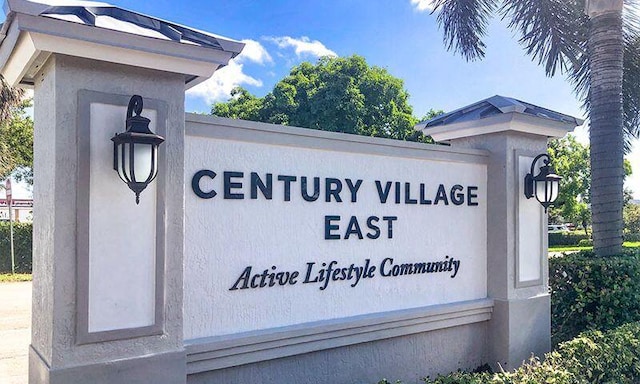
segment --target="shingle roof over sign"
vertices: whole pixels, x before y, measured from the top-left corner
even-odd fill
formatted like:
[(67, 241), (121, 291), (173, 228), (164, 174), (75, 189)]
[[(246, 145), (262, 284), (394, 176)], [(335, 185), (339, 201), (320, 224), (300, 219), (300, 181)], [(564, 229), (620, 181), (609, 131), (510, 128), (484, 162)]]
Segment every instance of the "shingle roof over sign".
[(241, 51), (242, 43), (226, 38), (135, 12), (104, 3), (85, 1), (70, 1), (40, 0), (31, 4), (35, 5), (30, 8), (30, 13), (36, 16), (42, 16), (99, 28), (103, 28), (142, 36), (178, 42), (184, 44), (189, 44), (219, 50), (234, 51), (234, 57)]
[(426, 133), (428, 134), (428, 128), (442, 126), (469, 121), (477, 120), (496, 115), (510, 113), (516, 113), (548, 119), (563, 123), (569, 123), (578, 126), (584, 122), (580, 119), (512, 98), (497, 95), (473, 104), (420, 123), (417, 125), (423, 129), (427, 129)]

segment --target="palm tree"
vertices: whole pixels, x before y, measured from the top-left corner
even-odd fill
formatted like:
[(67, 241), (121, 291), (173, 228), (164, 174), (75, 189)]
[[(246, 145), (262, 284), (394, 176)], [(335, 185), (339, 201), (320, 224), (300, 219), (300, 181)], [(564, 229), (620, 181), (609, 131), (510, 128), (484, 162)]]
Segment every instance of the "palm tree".
[(638, 136), (640, 103), (640, 40), (636, 12), (640, 6), (633, 0), (616, 0), (435, 0), (435, 9), (440, 11), (436, 19), (443, 29), (445, 46), (469, 60), (476, 60), (484, 57), (486, 47), (482, 40), (485, 36), (489, 18), (495, 14), (509, 20), (508, 27), (519, 35), (519, 42), (524, 46), (526, 53), (543, 65), (548, 76), (565, 73), (575, 86), (576, 93), (583, 99), (590, 120), (591, 195), (594, 249), (599, 256), (617, 255), (622, 248), (623, 166), (623, 156), (628, 147), (628, 138)]
[[(0, 125), (5, 124), (10, 119), (12, 110), (22, 102), (23, 90), (9, 87), (0, 74)], [(5, 139), (7, 138), (0, 137), (0, 173), (1, 177), (10, 173), (13, 169), (15, 165), (13, 159), (10, 153), (10, 149)]]

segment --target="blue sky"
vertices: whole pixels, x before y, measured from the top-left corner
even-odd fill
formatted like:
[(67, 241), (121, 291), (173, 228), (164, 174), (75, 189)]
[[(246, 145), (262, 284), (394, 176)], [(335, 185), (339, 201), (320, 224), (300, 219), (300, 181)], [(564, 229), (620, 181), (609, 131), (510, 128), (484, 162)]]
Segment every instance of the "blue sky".
[[(247, 56), (240, 58), (243, 73), (258, 81), (241, 84), (256, 94), (263, 95), (271, 89), (274, 83), (286, 75), (292, 66), (306, 60), (314, 61), (318, 54), (332, 52), (340, 56), (356, 54), (364, 56), (370, 64), (386, 68), (391, 74), (404, 80), (416, 115), (421, 116), (431, 108), (450, 110), (496, 94), (515, 97), (567, 113), (581, 116), (582, 112), (570, 86), (562, 78), (548, 79), (543, 70), (525, 56), (510, 32), (499, 20), (493, 23), (489, 30), (487, 57), (482, 62), (468, 63), (463, 59), (445, 50), (434, 16), (426, 9), (421, 12), (411, 0), (379, 1), (348, 0), (300, 1), (259, 1), (235, 0), (214, 2), (190, 1), (190, 6), (180, 9), (171, 1), (156, 1), (142, 4), (131, 1), (113, 1), (118, 5), (240, 40), (249, 40), (247, 54), (253, 54), (253, 59)], [(209, 111), (211, 105), (191, 93), (187, 110)], [(261, 48), (265, 49), (272, 61), (253, 52)]]
[[(354, 54), (364, 56), (369, 64), (385, 68), (393, 75), (403, 80), (416, 116), (421, 117), (431, 108), (449, 111), (496, 94), (512, 97), (581, 118), (584, 114), (570, 84), (561, 76), (547, 78), (542, 69), (527, 56), (503, 21), (496, 19), (489, 25), (485, 60), (470, 63), (445, 49), (435, 15), (430, 14), (429, 0), (404, 0), (382, 1), (360, 0), (308, 0), (303, 2), (290, 0), (231, 0), (178, 2), (171, 0), (140, 1), (126, 0), (110, 0), (110, 4), (246, 42), (245, 50), (228, 66), (218, 71), (213, 78), (187, 92), (186, 111), (209, 113), (213, 102), (226, 100), (231, 87), (241, 85), (260, 97), (268, 93), (276, 82), (288, 74), (291, 67), (303, 61), (315, 61), (321, 55), (348, 56)], [(636, 150), (630, 157), (636, 173), (627, 183), (640, 199), (640, 151)], [(585, 129), (578, 129), (578, 137), (586, 141)]]
[(421, 116), (431, 108), (451, 110), (496, 94), (511, 96), (577, 116), (583, 115), (578, 102), (572, 93), (571, 88), (562, 78), (550, 79), (545, 76), (543, 69), (526, 57), (506, 26), (498, 20), (489, 27), (487, 57), (481, 62), (469, 63), (443, 48), (441, 32), (428, 9), (419, 10), (419, 5), (409, 0), (380, 1), (350, 0), (295, 1), (291, 0), (229, 0), (209, 1), (191, 0), (185, 3), (165, 0), (150, 1), (112, 0), (111, 4), (235, 39), (248, 42), (245, 51), (236, 61), (216, 75), (219, 87), (203, 87), (188, 93), (187, 111), (209, 112), (212, 100), (226, 99), (219, 88), (240, 84), (259, 96), (266, 94), (276, 82), (287, 74), (292, 66), (304, 61), (315, 61), (320, 54), (335, 54), (342, 56), (357, 54), (364, 56), (369, 64), (386, 68), (391, 74), (404, 80), (416, 115)]

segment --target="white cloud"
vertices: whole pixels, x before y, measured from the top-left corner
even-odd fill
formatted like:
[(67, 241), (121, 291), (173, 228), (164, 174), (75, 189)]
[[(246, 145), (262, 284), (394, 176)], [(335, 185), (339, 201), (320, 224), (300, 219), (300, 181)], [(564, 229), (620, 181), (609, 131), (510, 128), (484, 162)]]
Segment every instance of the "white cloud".
[(246, 44), (243, 50), (236, 58), (229, 61), (228, 65), (221, 69), (217, 70), (211, 78), (196, 86), (187, 91), (187, 94), (202, 98), (208, 103), (227, 100), (231, 95), (231, 91), (234, 87), (247, 85), (259, 87), (263, 85), (262, 81), (249, 75), (244, 72), (244, 63), (250, 62), (262, 65), (273, 62), (272, 58), (264, 47), (259, 42), (249, 39), (241, 41)]
[(411, 0), (411, 4), (416, 8), (416, 10), (423, 12), (424, 11), (433, 11), (435, 7), (436, 0)]
[(232, 89), (238, 86), (249, 85), (260, 87), (263, 85), (262, 81), (248, 75), (243, 72), (243, 64), (231, 60), (227, 66), (215, 72), (211, 78), (203, 82), (188, 90), (186, 94), (202, 98), (209, 104), (219, 101), (226, 101), (231, 95)]
[(307, 37), (303, 36), (297, 39), (289, 36), (284, 36), (280, 37), (266, 37), (265, 40), (273, 42), (281, 49), (294, 48), (295, 53), (299, 58), (303, 56), (312, 56), (316, 57), (329, 56), (338, 56), (335, 52), (329, 49), (321, 42), (317, 40), (311, 40)]
[[(262, 65), (273, 64), (274, 60), (265, 48), (257, 41), (248, 39), (241, 41), (246, 44), (241, 54), (229, 62), (227, 66), (215, 72), (211, 78), (187, 91), (188, 95), (204, 99), (208, 104), (229, 99), (231, 90), (238, 86), (250, 86), (261, 87), (263, 84), (262, 80), (251, 76), (245, 73), (245, 64), (252, 63)], [(297, 57), (308, 56), (338, 56), (318, 40), (311, 41), (308, 37), (294, 38), (285, 36), (283, 37), (272, 37), (263, 39), (275, 43), (280, 49), (293, 48)], [(280, 57), (280, 52), (275, 53)]]
[(248, 61), (256, 63), (263, 65), (269, 63), (274, 63), (272, 58), (267, 51), (258, 41), (247, 39), (241, 41), (246, 44), (241, 53), (235, 60), (243, 62)]

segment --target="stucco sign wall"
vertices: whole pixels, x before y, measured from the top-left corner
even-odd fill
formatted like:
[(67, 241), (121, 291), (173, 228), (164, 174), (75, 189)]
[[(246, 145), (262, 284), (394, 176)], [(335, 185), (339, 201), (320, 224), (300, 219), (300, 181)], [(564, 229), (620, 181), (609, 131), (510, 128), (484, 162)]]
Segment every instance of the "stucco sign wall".
[(185, 339), (217, 336), (311, 322), (486, 298), (486, 166), (483, 156), (457, 153), (443, 147), (428, 150), (423, 146), (246, 122), (238, 124), (223, 119), (224, 125), (188, 124), (185, 148), (186, 220), (185, 240), (184, 325)]

